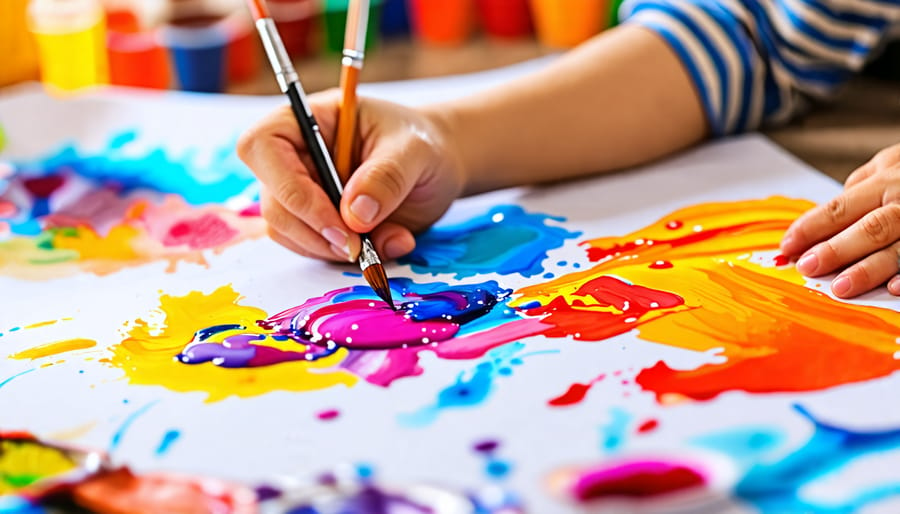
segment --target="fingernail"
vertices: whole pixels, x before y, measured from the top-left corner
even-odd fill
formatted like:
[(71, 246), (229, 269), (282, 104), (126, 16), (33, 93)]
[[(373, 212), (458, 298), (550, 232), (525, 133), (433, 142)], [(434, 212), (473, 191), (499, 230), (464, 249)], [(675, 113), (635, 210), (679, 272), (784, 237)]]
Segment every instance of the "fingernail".
[(900, 296), (900, 276), (896, 276), (890, 280), (888, 284), (888, 289), (890, 293), (896, 296)]
[(850, 291), (851, 287), (851, 282), (849, 278), (845, 276), (841, 276), (832, 281), (832, 290), (836, 295), (840, 296), (844, 296)]
[(805, 275), (811, 275), (815, 273), (819, 265), (817, 257), (815, 253), (808, 253), (800, 258), (797, 263), (796, 267), (798, 271)]
[(385, 242), (384, 249), (385, 257), (389, 259), (396, 259), (408, 253), (408, 247), (400, 238), (396, 237)]
[(379, 203), (373, 197), (366, 195), (358, 195), (353, 201), (350, 206), (351, 213), (364, 223), (371, 223), (376, 217), (380, 209)]
[(324, 238), (331, 243), (331, 247), (334, 253), (343, 259), (350, 260), (349, 251), (348, 237), (346, 233), (340, 229), (333, 227), (327, 227), (320, 232)]
[(331, 249), (333, 253), (343, 260), (352, 262), (352, 260), (347, 249), (333, 245), (331, 245)]

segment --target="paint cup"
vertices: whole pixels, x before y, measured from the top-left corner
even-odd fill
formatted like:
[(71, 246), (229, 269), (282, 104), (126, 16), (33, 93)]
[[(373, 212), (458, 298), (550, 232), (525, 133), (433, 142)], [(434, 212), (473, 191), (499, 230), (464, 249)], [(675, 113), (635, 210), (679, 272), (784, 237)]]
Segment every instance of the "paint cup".
[(519, 38), (529, 36), (532, 32), (532, 25), (530, 8), (527, 0), (477, 0), (477, 5), (483, 29), (488, 35), (501, 38)]
[(250, 80), (259, 74), (262, 50), (259, 38), (249, 14), (245, 14), (244, 10), (230, 16), (224, 20), (224, 27), (228, 36), (227, 57), (227, 77), (229, 82), (240, 82)]
[[(323, 9), (325, 48), (328, 52), (338, 53), (342, 52), (343, 48), (349, 0), (324, 0)], [(366, 37), (366, 50), (373, 48), (377, 41), (379, 28), (382, 4), (381, 0), (372, 0), (370, 6)]]
[(160, 37), (163, 44), (169, 51), (179, 85), (182, 90), (188, 91), (214, 93), (224, 91), (226, 82), (227, 64), (226, 54), (229, 41), (229, 34), (224, 24), (224, 17), (214, 14), (195, 14), (187, 12), (175, 14), (160, 30)]
[(271, 16), (275, 22), (288, 54), (294, 59), (311, 55), (315, 50), (312, 34), (315, 30), (319, 7), (316, 0), (268, 0), (268, 5)]
[(154, 33), (141, 30), (138, 19), (133, 12), (124, 10), (107, 11), (107, 47), (109, 63), (110, 83), (115, 85), (159, 89), (166, 89), (171, 85), (171, 75), (168, 54), (164, 48), (160, 46)]
[(571, 48), (599, 33), (606, 26), (609, 12), (608, 0), (530, 0), (534, 20), (539, 41), (546, 46), (556, 48)]
[(69, 91), (108, 82), (108, 59), (106, 49), (106, 34), (104, 12), (99, 0), (32, 0), (28, 9), (29, 27), (37, 42), (42, 81), (52, 89), (60, 91)]
[(618, 25), (619, 21), (618, 12), (620, 7), (624, 0), (609, 0), (609, 16), (607, 26), (610, 28)]
[(28, 29), (26, 14), (27, 10), (28, 0), (2, 0), (0, 4), (0, 55), (3, 55), (4, 62), (0, 67), (0, 86), (26, 80), (38, 78), (39, 63), (34, 39)]
[(464, 43), (473, 32), (475, 20), (473, 0), (409, 0), (413, 29), (416, 36), (422, 41), (429, 44), (454, 46)]
[(381, 29), (382, 35), (387, 37), (407, 35), (410, 31), (410, 27), (409, 16), (407, 6), (407, 0), (385, 0), (383, 3), (381, 21)]

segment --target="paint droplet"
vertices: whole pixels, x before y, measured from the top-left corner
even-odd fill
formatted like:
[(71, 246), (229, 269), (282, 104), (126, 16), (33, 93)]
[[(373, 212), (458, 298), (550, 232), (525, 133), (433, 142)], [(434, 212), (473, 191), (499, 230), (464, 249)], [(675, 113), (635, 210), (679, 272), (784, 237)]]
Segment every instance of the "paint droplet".
[(649, 419), (640, 424), (637, 430), (640, 433), (645, 433), (650, 432), (654, 430), (658, 427), (659, 423), (656, 419)]
[(500, 443), (495, 440), (485, 440), (475, 444), (473, 447), (474, 450), (481, 453), (489, 454), (493, 452), (499, 447)]
[(666, 228), (670, 230), (676, 230), (682, 227), (683, 225), (684, 224), (680, 221), (676, 220), (673, 220), (666, 223)]
[(335, 419), (340, 416), (340, 412), (336, 409), (328, 409), (317, 413), (317, 418), (323, 421), (330, 421)]
[(662, 260), (658, 260), (647, 266), (651, 269), (669, 269), (673, 267), (673, 264), (669, 261)]
[(780, 254), (774, 257), (773, 259), (775, 266), (780, 267), (789, 265), (791, 262), (790, 257)]

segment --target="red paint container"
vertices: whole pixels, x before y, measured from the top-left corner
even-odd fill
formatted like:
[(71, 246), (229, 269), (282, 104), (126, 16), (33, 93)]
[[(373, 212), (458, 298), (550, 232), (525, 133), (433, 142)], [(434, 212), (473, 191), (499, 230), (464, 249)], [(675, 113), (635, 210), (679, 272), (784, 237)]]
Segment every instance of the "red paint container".
[(110, 83), (116, 85), (157, 89), (168, 89), (172, 79), (167, 51), (159, 44), (154, 33), (141, 30), (138, 20), (133, 12), (124, 10), (107, 11), (107, 50), (109, 62)]
[(237, 14), (228, 17), (225, 21), (225, 29), (228, 34), (228, 42), (226, 50), (227, 62), (227, 76), (229, 82), (241, 82), (254, 78), (259, 72), (261, 60), (261, 45), (252, 20), (248, 15)]
[(459, 45), (465, 42), (473, 32), (475, 21), (475, 15), (474, 0), (408, 0), (411, 11), (411, 18), (414, 34), (423, 42), (439, 45)]
[(320, 10), (317, 0), (268, 0), (267, 4), (271, 15), (275, 22), (288, 54), (293, 58), (308, 56), (316, 51), (312, 36)]
[(477, 5), (482, 27), (488, 35), (501, 38), (517, 38), (526, 37), (532, 34), (533, 30), (530, 8), (528, 0), (477, 0)]

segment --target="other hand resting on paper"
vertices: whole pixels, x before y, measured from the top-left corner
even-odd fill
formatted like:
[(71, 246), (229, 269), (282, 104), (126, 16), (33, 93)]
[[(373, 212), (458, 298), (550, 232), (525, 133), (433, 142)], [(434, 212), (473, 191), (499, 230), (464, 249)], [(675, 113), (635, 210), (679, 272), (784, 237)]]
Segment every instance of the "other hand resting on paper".
[(810, 210), (793, 223), (786, 233), (781, 245), (782, 253), (791, 256), (800, 255), (796, 268), (803, 274), (815, 277), (842, 270), (832, 282), (832, 290), (837, 296), (847, 298), (859, 295), (887, 283), (887, 290), (894, 295), (900, 295), (900, 170), (900, 143), (883, 150), (847, 178), (844, 191), (828, 202)]

